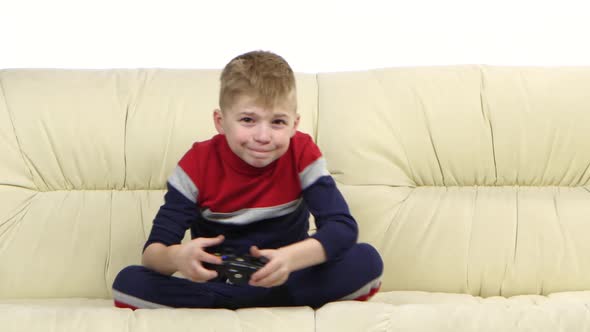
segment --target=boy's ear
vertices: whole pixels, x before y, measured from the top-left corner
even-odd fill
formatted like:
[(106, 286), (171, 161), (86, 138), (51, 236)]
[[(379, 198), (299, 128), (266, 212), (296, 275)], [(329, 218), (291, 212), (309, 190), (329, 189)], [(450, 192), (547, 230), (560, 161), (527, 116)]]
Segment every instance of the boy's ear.
[(296, 119), (295, 117), (293, 132), (292, 136), (294, 136), (296, 131), (297, 131), (299, 124), (300, 119), (300, 115), (298, 114), (296, 114)]
[(213, 118), (215, 126), (216, 129), (219, 134), (224, 134), (224, 130), (222, 125), (223, 115), (220, 109), (215, 109), (213, 113)]

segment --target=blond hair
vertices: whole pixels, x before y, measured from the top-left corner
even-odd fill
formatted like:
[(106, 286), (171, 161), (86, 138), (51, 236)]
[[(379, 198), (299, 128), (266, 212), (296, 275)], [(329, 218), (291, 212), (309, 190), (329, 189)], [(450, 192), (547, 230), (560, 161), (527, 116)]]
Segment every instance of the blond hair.
[(280, 56), (270, 52), (264, 51), (253, 51), (238, 56), (231, 60), (225, 67), (222, 72), (220, 79), (220, 86), (219, 105), (222, 111), (232, 107), (238, 97), (242, 95), (247, 95), (254, 98), (256, 102), (265, 107), (273, 107), (280, 103), (292, 100), (293, 106), (296, 110), (296, 97), (295, 99), (296, 85), (293, 71), (287, 62)]

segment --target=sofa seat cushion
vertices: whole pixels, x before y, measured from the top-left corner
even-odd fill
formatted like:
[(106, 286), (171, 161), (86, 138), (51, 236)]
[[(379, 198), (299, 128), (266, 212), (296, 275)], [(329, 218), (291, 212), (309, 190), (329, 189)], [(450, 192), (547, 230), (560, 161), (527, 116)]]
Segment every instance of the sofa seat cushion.
[(415, 291), (393, 291), (389, 292), (381, 292), (375, 295), (370, 302), (393, 304), (394, 305), (419, 304), (476, 304), (529, 305), (539, 305), (549, 303), (569, 303), (574, 302), (588, 304), (590, 305), (590, 291), (578, 291), (553, 293), (546, 296), (538, 295), (522, 295), (507, 297), (498, 296), (486, 297), (473, 296), (468, 294), (446, 293)]
[(241, 309), (236, 311), (216, 309), (145, 309), (135, 310), (114, 308), (111, 299), (51, 299), (27, 300), (23, 299), (9, 300), (0, 300), (0, 319), (3, 332), (30, 331), (130, 331), (169, 331), (173, 325), (175, 331), (187, 331), (191, 330), (208, 331), (314, 331), (314, 311), (308, 307), (278, 308), (261, 308)]
[[(465, 294), (451, 294), (403, 291), (378, 293), (369, 303), (353, 302), (339, 302), (327, 304), (316, 312), (316, 332), (333, 331), (469, 331), (590, 331), (590, 291), (554, 293), (548, 296), (524, 295), (506, 298), (502, 297), (481, 298)], [(346, 319), (342, 317), (354, 317), (354, 319)]]

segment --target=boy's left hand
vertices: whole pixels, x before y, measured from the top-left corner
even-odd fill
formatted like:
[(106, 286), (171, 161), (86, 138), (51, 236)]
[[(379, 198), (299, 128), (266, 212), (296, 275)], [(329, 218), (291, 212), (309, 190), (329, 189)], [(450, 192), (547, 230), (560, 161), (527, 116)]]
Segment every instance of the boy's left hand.
[(291, 272), (289, 258), (285, 252), (277, 249), (267, 249), (261, 250), (254, 246), (250, 247), (250, 254), (255, 257), (265, 256), (269, 261), (265, 266), (253, 274), (250, 279), (249, 285), (268, 288), (282, 285), (286, 282)]

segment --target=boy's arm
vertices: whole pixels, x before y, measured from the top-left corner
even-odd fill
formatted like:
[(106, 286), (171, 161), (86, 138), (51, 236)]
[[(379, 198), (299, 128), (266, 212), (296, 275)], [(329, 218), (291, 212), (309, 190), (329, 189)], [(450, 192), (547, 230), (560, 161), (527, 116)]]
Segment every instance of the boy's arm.
[(249, 283), (252, 286), (265, 287), (274, 287), (283, 284), (288, 278), (291, 272), (322, 263), (326, 261), (325, 252), (321, 243), (314, 238), (309, 238), (302, 241), (277, 249), (271, 249), (261, 250), (254, 246), (251, 249), (251, 254), (256, 257), (265, 256), (269, 261), (265, 267), (253, 274)]
[(321, 243), (317, 240), (313, 238), (308, 238), (308, 239), (280, 248), (279, 251), (282, 251), (290, 257), (291, 267), (293, 271), (295, 271), (326, 262), (327, 259), (325, 251)]
[(311, 236), (321, 243), (326, 253), (327, 260), (331, 260), (338, 257), (350, 248), (356, 243), (358, 235), (358, 228), (355, 220), (350, 213), (347, 203), (330, 175), (323, 175), (317, 179), (314, 183), (304, 190), (304, 199), (311, 213), (314, 215), (317, 228), (317, 232)]
[(311, 236), (323, 246), (326, 258), (329, 261), (339, 257), (356, 243), (358, 235), (357, 223), (350, 213), (348, 206), (327, 168), (326, 161), (323, 157), (321, 152), (310, 136), (305, 134), (294, 135), (293, 143), (296, 150), (296, 160), (302, 191), (302, 196), (309, 210), (314, 217), (317, 228), (317, 232)]
[(168, 191), (165, 197), (165, 203), (160, 209), (155, 219), (149, 238), (145, 245), (142, 260), (143, 265), (162, 274), (171, 275), (178, 271), (191, 280), (198, 282), (209, 280), (217, 276), (217, 272), (209, 270), (203, 267), (201, 262), (206, 262), (214, 264), (221, 264), (220, 258), (206, 252), (203, 248), (221, 244), (224, 239), (223, 235), (215, 238), (205, 238), (199, 237), (180, 245), (186, 231), (199, 214), (195, 202), (187, 197), (186, 189), (184, 194), (176, 189), (175, 185), (182, 188), (172, 176), (172, 184), (168, 182)]
[(154, 242), (145, 249), (142, 256), (142, 264), (147, 267), (160, 273), (166, 275), (173, 275), (177, 270), (175, 262), (174, 264), (174, 259), (178, 254), (179, 245), (166, 246), (161, 243)]
[(196, 195), (192, 200), (186, 197), (188, 194), (183, 193), (179, 190), (187, 191), (183, 189), (178, 190), (176, 186), (170, 182), (177, 182), (169, 180), (167, 183), (167, 191), (164, 197), (164, 203), (160, 208), (154, 219), (150, 234), (144, 246), (144, 251), (151, 244), (155, 242), (163, 243), (167, 246), (180, 243), (184, 236), (187, 229), (191, 226), (192, 222), (198, 218), (199, 212), (196, 206)]
[(223, 242), (224, 237), (220, 235), (214, 238), (196, 238), (187, 243), (168, 246), (158, 243), (152, 243), (145, 251), (143, 257), (143, 264), (147, 267), (156, 271), (162, 274), (169, 275), (179, 271), (186, 277), (191, 280), (198, 282), (209, 280), (217, 276), (217, 272), (206, 269), (202, 266), (202, 262), (206, 262), (214, 264), (222, 264), (221, 258), (208, 253), (202, 248), (218, 245)]
[(142, 259), (142, 264), (149, 268), (168, 275), (173, 274), (177, 270), (173, 260), (177, 255), (177, 251), (186, 231), (194, 220), (198, 217), (198, 212), (194, 203), (168, 182), (167, 186), (168, 190), (164, 197), (165, 202), (160, 208), (154, 220), (150, 234), (145, 244)]

